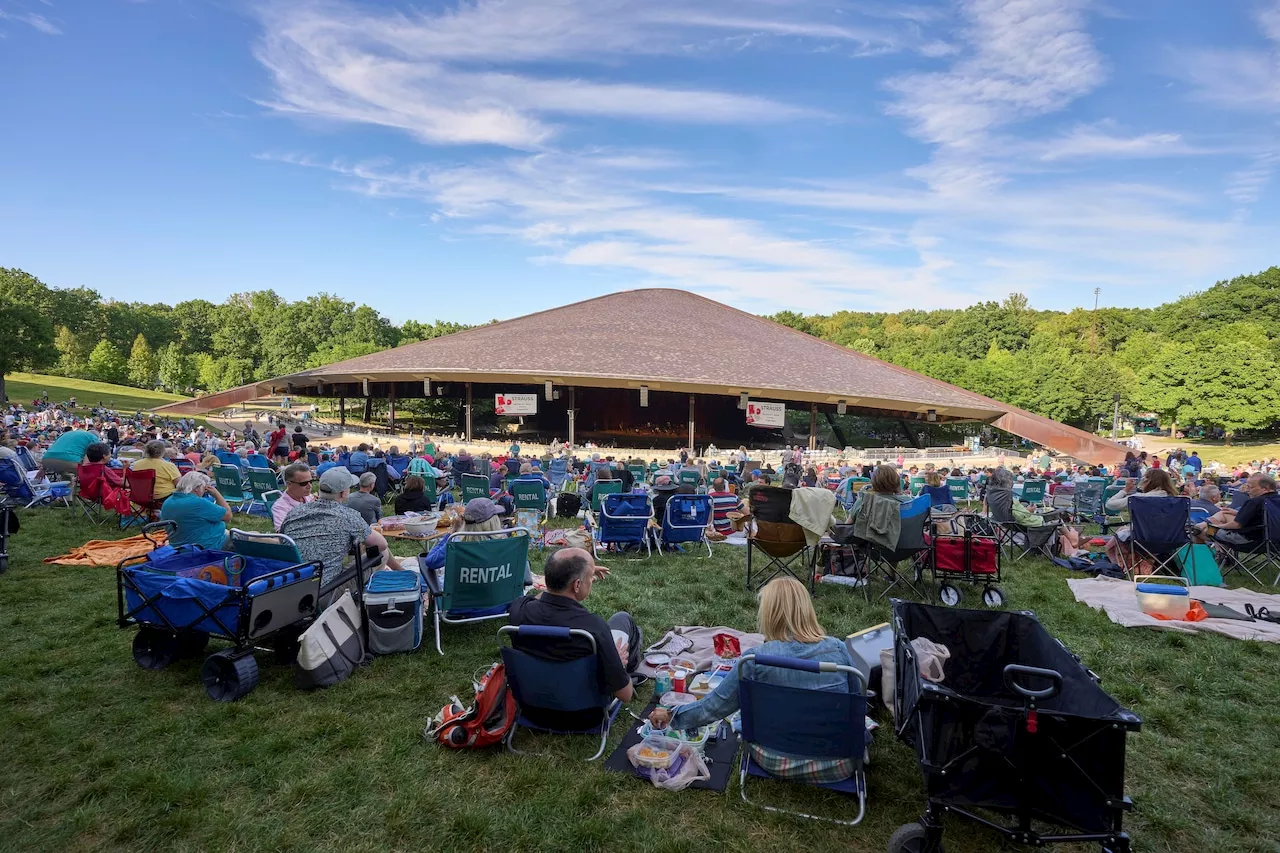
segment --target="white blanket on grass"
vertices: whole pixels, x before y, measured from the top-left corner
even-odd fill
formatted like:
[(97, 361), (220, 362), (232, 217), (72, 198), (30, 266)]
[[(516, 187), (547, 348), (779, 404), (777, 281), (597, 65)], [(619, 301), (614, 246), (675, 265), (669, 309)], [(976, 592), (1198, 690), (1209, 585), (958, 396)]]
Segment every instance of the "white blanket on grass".
[[(1127, 627), (1146, 627), (1185, 633), (1213, 632), (1234, 638), (1280, 643), (1280, 624), (1259, 620), (1251, 622), (1211, 618), (1196, 622), (1157, 619), (1142, 612), (1137, 602), (1133, 582), (1099, 576), (1094, 578), (1074, 578), (1066, 580), (1077, 601), (1104, 611), (1114, 623)], [(1255, 609), (1265, 606), (1273, 613), (1280, 614), (1280, 595), (1270, 595), (1241, 588), (1233, 589), (1205, 586), (1191, 586), (1190, 597), (1214, 604), (1223, 604), (1245, 615), (1245, 603), (1252, 604)]]

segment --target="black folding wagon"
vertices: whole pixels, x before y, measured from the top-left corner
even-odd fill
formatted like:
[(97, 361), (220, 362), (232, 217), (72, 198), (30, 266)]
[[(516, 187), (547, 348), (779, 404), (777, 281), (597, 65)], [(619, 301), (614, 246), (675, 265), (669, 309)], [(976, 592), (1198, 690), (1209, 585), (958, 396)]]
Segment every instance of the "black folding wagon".
[[(1007, 840), (1036, 847), (1057, 843), (1097, 843), (1105, 853), (1129, 853), (1130, 838), (1122, 829), (1122, 816), (1132, 805), (1123, 792), (1126, 736), (1140, 729), (1141, 720), (1100, 688), (1098, 677), (1046, 630), (1031, 612), (954, 609), (892, 600), (894, 638), (896, 735), (916, 750), (928, 797), (921, 821), (900, 827), (890, 839), (889, 853), (929, 853), (942, 850), (942, 816), (949, 813), (973, 820), (1002, 834)], [(950, 652), (940, 684), (923, 679), (911, 640), (923, 637), (946, 646)]]

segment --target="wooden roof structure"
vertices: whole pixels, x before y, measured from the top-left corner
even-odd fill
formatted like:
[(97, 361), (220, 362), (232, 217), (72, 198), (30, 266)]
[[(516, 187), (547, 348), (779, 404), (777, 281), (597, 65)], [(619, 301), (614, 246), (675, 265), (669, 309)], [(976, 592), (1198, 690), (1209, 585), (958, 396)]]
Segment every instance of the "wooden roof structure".
[(1123, 457), (1123, 448), (1079, 430), (1016, 409), (1008, 405), (692, 293), (675, 289), (640, 289), (611, 294), (320, 367), (161, 407), (156, 411), (178, 414), (207, 412), (278, 392), (320, 396), (326, 386), (356, 382), (450, 382), (639, 389), (729, 396), (825, 405), (844, 403), (849, 410), (901, 418), (986, 422), (1090, 462)]

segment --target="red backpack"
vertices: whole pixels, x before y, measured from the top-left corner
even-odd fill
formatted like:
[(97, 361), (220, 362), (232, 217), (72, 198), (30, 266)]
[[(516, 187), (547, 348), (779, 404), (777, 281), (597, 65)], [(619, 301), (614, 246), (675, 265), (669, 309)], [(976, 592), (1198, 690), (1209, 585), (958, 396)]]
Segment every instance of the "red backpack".
[(474, 687), (476, 692), (472, 706), (464, 709), (457, 695), (433, 718), (424, 732), (424, 737), (454, 749), (486, 747), (500, 743), (514, 724), (517, 713), (517, 705), (508, 687), (503, 663), (494, 663)]

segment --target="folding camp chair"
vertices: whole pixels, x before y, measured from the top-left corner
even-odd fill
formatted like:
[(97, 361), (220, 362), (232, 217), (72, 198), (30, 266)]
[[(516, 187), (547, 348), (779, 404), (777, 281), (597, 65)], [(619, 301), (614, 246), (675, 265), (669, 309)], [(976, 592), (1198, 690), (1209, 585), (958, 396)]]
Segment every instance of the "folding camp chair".
[[(813, 660), (748, 653), (739, 662), (739, 698), (743, 747), (739, 775), (742, 800), (770, 811), (845, 825), (857, 825), (865, 815), (866, 793), (865, 765), (870, 737), (865, 727), (866, 687), (862, 674), (853, 666)], [(819, 816), (754, 802), (747, 795), (747, 777), (802, 783), (856, 796), (859, 811), (852, 821)], [(753, 757), (753, 747), (819, 760), (845, 759), (851, 762), (852, 774), (842, 781), (820, 783), (808, 783), (800, 779), (788, 779), (768, 773)], [(771, 668), (830, 674), (829, 679), (845, 689), (801, 688), (772, 683), (761, 679)]]
[(900, 574), (897, 570), (898, 563), (910, 559), (913, 563), (913, 575), (917, 581), (921, 578), (928, 558), (929, 546), (925, 533), (930, 517), (931, 502), (927, 495), (921, 495), (899, 506), (900, 528), (898, 540), (894, 548), (890, 549), (879, 543), (853, 538), (852, 542), (861, 545), (864, 556), (862, 575), (865, 581), (863, 588), (864, 594), (870, 601), (870, 587), (873, 576), (877, 571), (886, 582), (886, 586), (877, 597), (878, 601), (900, 584), (905, 584), (919, 597), (920, 591), (912, 580)]
[(320, 460), (319, 454), (315, 451), (308, 451), (306, 455), (306, 460), (309, 466), (313, 468), (318, 467)]
[(171, 461), (178, 470), (180, 475), (184, 475), (193, 471), (196, 469), (196, 464), (186, 457), (179, 457)]
[(410, 457), (402, 454), (388, 455), (386, 458), (386, 464), (393, 469), (402, 477), (406, 472), (411, 461)]
[[(291, 536), (280, 533), (252, 531), (231, 528), (228, 532), (228, 548), (235, 553), (247, 557), (286, 562), (292, 564), (306, 563), (296, 542)], [(322, 611), (335, 597), (334, 592), (349, 587), (357, 604), (363, 605), (364, 580), (367, 576), (366, 568), (372, 568), (371, 560), (361, 552), (360, 543), (352, 542), (349, 552), (350, 559), (342, 572), (319, 587), (318, 600)], [(350, 583), (358, 577), (362, 579), (360, 583)], [(316, 570), (320, 570), (320, 564), (315, 562)]]
[(548, 478), (551, 484), (553, 491), (559, 491), (568, 477), (568, 460), (563, 457), (557, 457), (552, 459), (548, 465)]
[(954, 506), (955, 502), (952, 491), (947, 485), (935, 486), (931, 486), (925, 485), (918, 494), (917, 497), (928, 497), (930, 501), (930, 506)]
[(527, 480), (517, 478), (511, 485), (514, 510), (516, 517), (516, 525), (527, 530), (531, 537), (536, 537), (540, 548), (543, 547), (543, 538), (548, 502), (546, 484), (540, 480)]
[(1072, 498), (1071, 516), (1076, 523), (1093, 522), (1105, 527), (1104, 486), (1102, 480), (1091, 480), (1077, 483)]
[(1047, 482), (1043, 480), (1028, 480), (1023, 483), (1023, 488), (1021, 494), (1018, 498), (1021, 502), (1036, 506), (1044, 503), (1047, 491)]
[(464, 504), (475, 498), (490, 498), (489, 480), (482, 475), (466, 473), (461, 475), (461, 488), (462, 500)]
[(271, 469), (270, 463), (267, 457), (259, 453), (253, 453), (246, 456), (244, 461), (246, 469)]
[(1264, 502), (1264, 526), (1262, 540), (1246, 544), (1235, 544), (1215, 537), (1213, 541), (1219, 555), (1223, 558), (1221, 574), (1224, 580), (1232, 571), (1240, 571), (1252, 577), (1256, 583), (1263, 583), (1258, 573), (1268, 568), (1276, 570), (1272, 585), (1280, 584), (1280, 496), (1271, 496)]
[[(752, 519), (747, 531), (746, 589), (758, 589), (775, 577), (786, 574), (806, 584), (812, 593), (814, 582), (814, 564), (816, 560), (816, 550), (809, 547), (803, 527), (790, 519), (791, 490), (769, 486), (756, 486), (750, 490), (748, 497)], [(763, 568), (757, 571), (754, 565), (756, 550), (768, 561)]]
[(591, 493), (591, 508), (592, 512), (598, 514), (601, 510), (601, 505), (604, 498), (609, 495), (622, 493), (622, 485), (621, 481), (615, 480), (598, 481), (592, 488)]
[(243, 512), (246, 504), (252, 500), (252, 493), (247, 494), (244, 489), (241, 472), (238, 467), (230, 465), (215, 465), (212, 469), (216, 487), (230, 506), (235, 507), (237, 511)]
[(701, 477), (698, 471), (693, 469), (683, 469), (677, 473), (677, 483), (682, 486), (687, 485), (692, 486), (696, 489), (702, 482)]
[[(518, 728), (569, 735), (599, 735), (599, 749), (586, 761), (594, 761), (603, 754), (611, 726), (621, 706), (621, 700), (600, 692), (598, 650), (593, 636), (586, 630), (550, 626), (522, 625), (499, 628), (500, 650), (508, 685), (520, 711), (505, 740), (506, 748), (514, 753), (528, 754), (514, 748), (514, 739)], [(573, 643), (575, 647), (583, 642), (590, 647), (590, 653), (570, 660), (551, 660), (537, 655), (532, 649), (553, 644), (562, 646)], [(551, 719), (568, 714), (584, 717), (598, 715), (599, 722), (583, 728), (568, 730), (546, 726)], [(502, 642), (504, 635), (512, 641), (510, 647)], [(529, 718), (535, 714), (543, 724)], [(524, 643), (525, 649), (517, 647), (516, 643)]]
[(909, 485), (912, 496), (918, 496), (924, 490), (926, 483), (926, 478), (922, 476), (909, 477)]
[(0, 459), (0, 490), (10, 502), (28, 509), (40, 506), (50, 506), (59, 503), (71, 508), (72, 483), (68, 482), (33, 481), (28, 477), (20, 464), (12, 459)]
[(0, 575), (8, 569), (8, 556), (7, 545), (8, 537), (17, 533), (20, 527), (19, 519), (13, 507), (3, 501), (0, 495)]
[(967, 478), (960, 477), (948, 477), (945, 481), (945, 486), (950, 492), (950, 502), (955, 505), (959, 506), (968, 502), (971, 498), (970, 491), (970, 484)]
[(75, 476), (72, 481), (71, 498), (74, 506), (78, 507), (88, 520), (95, 524), (102, 524), (106, 519), (106, 511), (102, 502), (107, 476), (108, 467), (103, 463), (81, 463), (77, 465)]
[(594, 552), (598, 557), (602, 549), (612, 545), (624, 548), (635, 546), (636, 550), (643, 544), (646, 558), (651, 555), (649, 525), (654, 516), (653, 506), (647, 494), (613, 492), (604, 496), (599, 512), (595, 514), (592, 536)]
[(247, 471), (251, 492), (252, 500), (249, 507), (251, 513), (259, 503), (265, 508), (265, 496), (267, 492), (279, 491), (283, 488), (277, 473), (268, 468), (264, 469), (251, 467)]
[[(451, 534), (445, 544), (445, 564), (443, 578), (435, 571), (424, 571), (424, 577), (432, 607), (437, 652), (443, 656), (441, 641), (441, 624), (463, 624), (505, 618), (509, 604), (524, 594), (525, 571), (528, 563), (529, 532), (519, 527), (494, 533), (476, 532), (459, 532)], [(425, 554), (419, 564), (425, 566)]]
[[(238, 454), (230, 451), (220, 450), (216, 450), (215, 455), (218, 460), (219, 464), (234, 467), (238, 470), (243, 469), (245, 463)], [(120, 454), (122, 459), (125, 451), (122, 450)]]
[(628, 465), (627, 469), (632, 475), (634, 483), (643, 483), (646, 477), (646, 468), (642, 465)]
[[(1130, 535), (1126, 546), (1118, 549), (1122, 567), (1131, 576), (1136, 574), (1153, 575), (1160, 574), (1182, 576), (1177, 561), (1178, 551), (1192, 543), (1188, 530), (1190, 522), (1189, 517), (1190, 499), (1185, 497), (1162, 497), (1138, 495), (1129, 497)], [(1139, 570), (1138, 564), (1146, 560), (1150, 560), (1151, 568)]]
[(126, 528), (134, 524), (144, 524), (155, 519), (164, 501), (155, 499), (155, 489), (156, 471), (151, 469), (137, 470), (128, 467), (124, 472), (124, 477), (132, 510), (130, 515), (121, 517), (121, 527)]
[(712, 519), (713, 508), (712, 499), (707, 495), (672, 494), (665, 505), (661, 528), (661, 541), (664, 546), (674, 546), (684, 542), (703, 543), (707, 550), (707, 557), (712, 555), (711, 543), (706, 537), (706, 531)]

